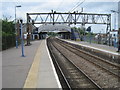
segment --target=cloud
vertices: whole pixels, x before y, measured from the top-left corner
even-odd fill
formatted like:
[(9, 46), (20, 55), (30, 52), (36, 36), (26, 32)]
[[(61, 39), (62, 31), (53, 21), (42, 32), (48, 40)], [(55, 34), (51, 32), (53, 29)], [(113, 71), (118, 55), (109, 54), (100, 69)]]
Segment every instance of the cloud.
[[(10, 19), (14, 19), (15, 15), (15, 6), (17, 5), (21, 5), (22, 7), (16, 9), (17, 18), (23, 18), (25, 22), (26, 17), (26, 13), (31, 13), (35, 12), (33, 13), (38, 12), (51, 12), (51, 10), (56, 10), (58, 7), (58, 5), (62, 2), (22, 2), (18, 4), (18, 3), (7, 2), (3, 2), (2, 5), (2, 9), (3, 15), (8, 16), (8, 17), (11, 16), (13, 17)], [(59, 11), (64, 12), (70, 10), (72, 6), (72, 3), (70, 2), (68, 2), (66, 6), (66, 3), (63, 3), (61, 7), (60, 5), (59, 7)]]
[[(26, 21), (26, 13), (43, 12), (51, 12), (51, 10), (55, 10), (59, 12), (67, 12), (73, 8), (76, 4), (77, 2), (84, 1), (82, 0), (43, 0), (45, 1), (41, 0), (10, 0), (12, 1), (8, 0), (3, 0), (2, 3), (2, 9), (0, 9), (1, 12), (2, 10), (2, 14), (9, 17), (12, 16), (11, 20), (14, 20), (15, 8), (16, 5), (20, 5), (22, 6), (21, 8), (17, 8), (17, 18), (23, 18), (24, 20), (25, 23)], [(81, 7), (85, 8), (84, 9), (84, 12), (97, 13), (111, 13), (110, 11), (111, 9), (116, 10), (117, 10), (117, 2), (120, 0), (95, 0), (97, 1), (93, 0), (85, 0), (85, 2), (76, 9), (74, 9), (80, 11)], [(93, 28), (97, 28), (97, 25), (96, 27), (94, 26)], [(115, 18), (113, 17), (112, 17), (113, 19)], [(101, 28), (103, 27), (102, 25)]]
[[(118, 2), (120, 0), (86, 0), (86, 2)], [(18, 1), (21, 2), (43, 2), (43, 1), (44, 0), (18, 0), (17, 1)], [(46, 0), (45, 0), (44, 1), (45, 2), (49, 2), (47, 1), (52, 2), (60, 2), (64, 0)], [(16, 2), (16, 1), (16, 0), (8, 0), (2, 0), (2, 2)], [(72, 0), (65, 0), (63, 1), (66, 2), (76, 2), (78, 1)]]
[(85, 4), (81, 6), (84, 8), (84, 12), (91, 12), (104, 13), (112, 13), (110, 11), (111, 9), (115, 9), (116, 11), (117, 7), (117, 2), (88, 2)]

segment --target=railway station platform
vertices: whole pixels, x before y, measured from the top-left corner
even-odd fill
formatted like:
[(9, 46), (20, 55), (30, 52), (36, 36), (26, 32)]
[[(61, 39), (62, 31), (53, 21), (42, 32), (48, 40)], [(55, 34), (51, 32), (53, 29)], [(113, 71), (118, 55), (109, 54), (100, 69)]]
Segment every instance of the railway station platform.
[(120, 64), (120, 53), (115, 51), (117, 51), (117, 48), (113, 48), (115, 47), (105, 45), (92, 43), (81, 41), (75, 41), (71, 40), (61, 39), (62, 40), (69, 43), (76, 45), (77, 45), (81, 46), (78, 48), (81, 48), (89, 52), (91, 52), (101, 57), (105, 57), (104, 58), (109, 60), (113, 62), (117, 62), (118, 63), (119, 62)]
[(34, 41), (30, 43), (33, 45), (29, 46), (26, 46), (24, 47), (25, 51), (25, 57), (21, 57), (21, 49), (20, 45), (18, 49), (14, 48), (16, 47), (3, 51), (2, 54), (2, 86), (3, 90), (5, 89), (3, 88), (61, 88), (61, 84), (60, 83), (55, 69), (51, 58), (46, 44), (46, 40), (41, 40), (37, 41)]

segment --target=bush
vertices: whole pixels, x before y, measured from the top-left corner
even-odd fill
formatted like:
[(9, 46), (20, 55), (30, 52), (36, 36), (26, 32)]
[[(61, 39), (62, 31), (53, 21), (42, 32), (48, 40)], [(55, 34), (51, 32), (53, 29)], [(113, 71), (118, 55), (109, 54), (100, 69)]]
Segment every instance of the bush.
[(8, 49), (8, 48), (16, 46), (15, 45), (15, 34), (14, 23), (12, 21), (8, 21), (7, 19), (3, 20), (2, 21), (2, 37), (1, 36), (0, 38), (2, 38), (2, 46), (2, 50)]
[(13, 34), (8, 34), (4, 33), (2, 36), (2, 50), (8, 49), (8, 48), (16, 46), (15, 45), (15, 35)]

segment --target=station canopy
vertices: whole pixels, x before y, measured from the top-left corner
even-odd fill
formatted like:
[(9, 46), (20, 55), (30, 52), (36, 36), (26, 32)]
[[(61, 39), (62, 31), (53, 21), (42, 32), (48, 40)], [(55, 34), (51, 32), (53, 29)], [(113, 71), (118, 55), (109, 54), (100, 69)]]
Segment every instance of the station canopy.
[(50, 24), (44, 25), (46, 24), (39, 26), (38, 29), (38, 33), (43, 32), (71, 32), (71, 27), (66, 24), (56, 24), (54, 25)]

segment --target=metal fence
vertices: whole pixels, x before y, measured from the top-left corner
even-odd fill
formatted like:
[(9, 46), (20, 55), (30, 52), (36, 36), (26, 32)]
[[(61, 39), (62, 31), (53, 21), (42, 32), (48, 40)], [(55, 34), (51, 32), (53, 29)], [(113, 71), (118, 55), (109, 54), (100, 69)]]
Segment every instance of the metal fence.
[(112, 46), (116, 48), (118, 47), (118, 43), (115, 39), (111, 38), (110, 37), (110, 41), (107, 37), (107, 41), (106, 38), (101, 38), (97, 39), (93, 36), (83, 36), (83, 41), (89, 42), (92, 43), (100, 44)]

